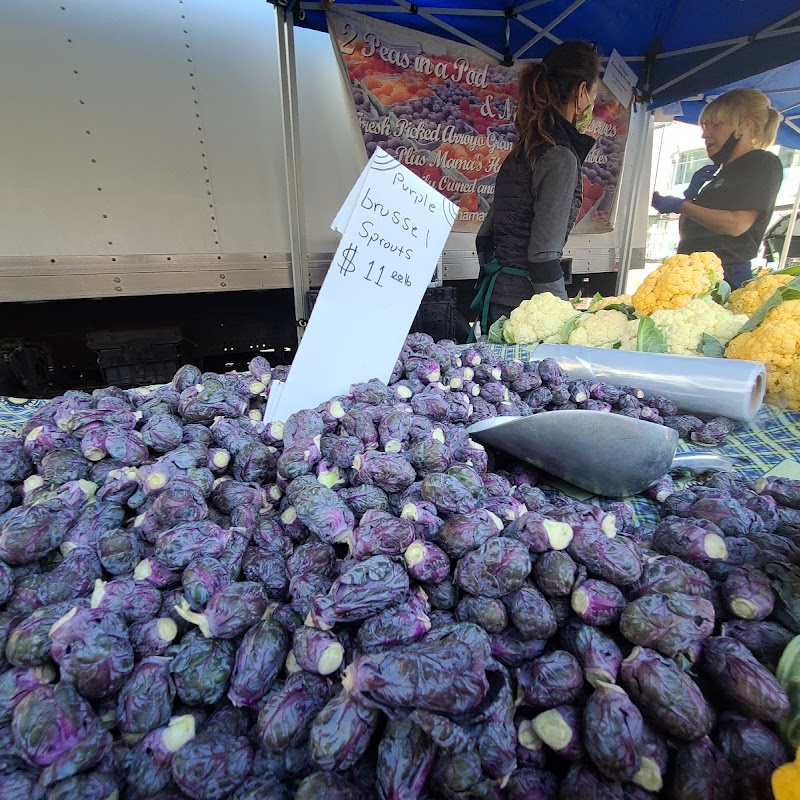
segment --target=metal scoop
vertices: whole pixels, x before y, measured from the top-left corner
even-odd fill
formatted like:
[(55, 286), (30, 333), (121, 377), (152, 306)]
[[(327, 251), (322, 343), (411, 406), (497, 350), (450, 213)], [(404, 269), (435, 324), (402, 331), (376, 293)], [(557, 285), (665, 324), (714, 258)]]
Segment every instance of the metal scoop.
[(473, 424), (468, 430), (471, 437), (479, 443), (496, 448), (593, 494), (610, 497), (628, 497), (641, 492), (669, 472), (682, 471), (693, 473), (732, 470), (734, 465), (730, 459), (716, 455), (700, 453), (676, 453), (679, 437), (676, 431), (668, 427), (607, 412), (579, 410), (567, 410), (541, 413), (526, 417), (496, 417)]

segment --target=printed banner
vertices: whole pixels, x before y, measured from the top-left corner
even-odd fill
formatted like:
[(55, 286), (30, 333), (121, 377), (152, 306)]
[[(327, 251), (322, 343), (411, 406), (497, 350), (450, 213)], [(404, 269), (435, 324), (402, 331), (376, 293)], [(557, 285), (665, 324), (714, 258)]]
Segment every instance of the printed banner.
[[(517, 74), (523, 63), (508, 68), (476, 48), (355, 14), (328, 12), (329, 30), (349, 85), (368, 157), (380, 147), (460, 207), (453, 231), (477, 232), (491, 205), (496, 174), (517, 138), (513, 120), (517, 94)], [(613, 230), (616, 192), (628, 128), (628, 111), (601, 85), (589, 134), (599, 139), (583, 170), (584, 200), (575, 233), (598, 233)]]

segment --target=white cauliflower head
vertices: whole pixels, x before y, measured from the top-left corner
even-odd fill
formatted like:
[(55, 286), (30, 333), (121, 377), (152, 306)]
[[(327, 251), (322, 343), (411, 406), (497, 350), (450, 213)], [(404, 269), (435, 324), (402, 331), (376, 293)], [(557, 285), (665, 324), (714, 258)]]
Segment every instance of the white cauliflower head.
[(625, 336), (629, 320), (626, 314), (616, 310), (601, 310), (595, 313), (585, 313), (581, 315), (577, 324), (569, 336), (568, 341), (569, 345), (581, 345), (605, 348), (611, 348), (622, 340)]
[(521, 303), (519, 307), (513, 310), (503, 332), (504, 337), (509, 343), (516, 344), (563, 343), (562, 330), (565, 322), (577, 313), (571, 303), (561, 299), (550, 293), (537, 294)]
[(641, 319), (634, 319), (627, 321), (620, 340), (620, 349), (634, 351), (638, 350), (638, 330)]
[(745, 315), (735, 314), (717, 303), (709, 296), (689, 300), (682, 308), (660, 310), (653, 313), (650, 317), (664, 335), (668, 353), (686, 355), (701, 355), (702, 335), (706, 333), (718, 339), (724, 347), (736, 335), (749, 318)]

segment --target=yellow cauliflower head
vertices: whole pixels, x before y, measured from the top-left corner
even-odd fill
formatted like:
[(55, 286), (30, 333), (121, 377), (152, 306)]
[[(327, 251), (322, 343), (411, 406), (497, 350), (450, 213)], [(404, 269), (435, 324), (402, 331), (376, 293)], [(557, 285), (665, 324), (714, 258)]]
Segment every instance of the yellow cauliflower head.
[(602, 310), (595, 313), (586, 313), (582, 314), (576, 326), (568, 337), (568, 344), (590, 346), (604, 348), (611, 348), (617, 343), (621, 341), (625, 335), (629, 318), (623, 313), (616, 310)]
[(590, 303), (588, 310), (594, 312), (605, 309), (611, 305), (632, 305), (632, 295), (628, 294), (624, 294), (622, 295), (602, 298), (598, 298)]
[(643, 282), (633, 295), (632, 304), (637, 312), (648, 315), (658, 310), (679, 308), (693, 298), (710, 292), (722, 279), (724, 275), (720, 260), (714, 253), (704, 252), (672, 256), (645, 278)]
[(771, 310), (760, 325), (752, 331), (741, 334), (731, 341), (725, 352), (726, 357), (763, 362), (767, 369), (767, 403), (800, 411), (800, 300), (786, 300)]
[(701, 355), (702, 334), (706, 333), (716, 338), (724, 345), (728, 343), (748, 320), (748, 316), (734, 314), (706, 296), (701, 298), (694, 298), (678, 309), (662, 310), (652, 313), (651, 318), (664, 335), (668, 353), (683, 355)]
[(542, 293), (522, 302), (519, 307), (513, 310), (503, 332), (504, 336), (509, 343), (516, 344), (563, 343), (562, 330), (565, 322), (577, 313), (570, 302), (561, 299), (550, 293)]
[(751, 316), (765, 302), (773, 295), (776, 290), (793, 280), (795, 276), (768, 273), (764, 276), (748, 282), (745, 286), (733, 291), (728, 300), (727, 307), (736, 314), (744, 314)]

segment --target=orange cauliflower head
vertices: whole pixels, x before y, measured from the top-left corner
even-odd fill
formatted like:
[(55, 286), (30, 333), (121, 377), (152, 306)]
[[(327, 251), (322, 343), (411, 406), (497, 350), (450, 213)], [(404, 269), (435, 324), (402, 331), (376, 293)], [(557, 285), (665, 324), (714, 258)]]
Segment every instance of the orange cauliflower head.
[(632, 297), (633, 308), (639, 313), (647, 315), (659, 310), (680, 308), (692, 298), (707, 294), (722, 280), (724, 275), (721, 262), (714, 253), (705, 252), (672, 256), (645, 278)]
[(746, 314), (751, 317), (758, 308), (772, 296), (776, 290), (793, 280), (795, 276), (769, 273), (750, 282), (744, 286), (733, 291), (728, 300), (727, 306), (734, 314)]

